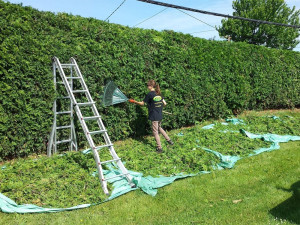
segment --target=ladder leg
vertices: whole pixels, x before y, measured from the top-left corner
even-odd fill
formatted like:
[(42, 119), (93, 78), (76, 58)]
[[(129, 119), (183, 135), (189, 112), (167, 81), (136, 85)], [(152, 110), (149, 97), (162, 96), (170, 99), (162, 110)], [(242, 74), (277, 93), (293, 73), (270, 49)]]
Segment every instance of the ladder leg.
[(49, 158), (52, 154), (53, 144), (54, 132), (54, 128), (55, 130), (54, 123), (51, 128), (51, 131), (50, 136), (48, 142), (47, 151), (47, 155)]
[(98, 153), (95, 149), (95, 147), (92, 149), (94, 157), (95, 160), (98, 173), (99, 181), (100, 179), (101, 185), (103, 190), (106, 195), (109, 195), (109, 192), (107, 188), (107, 182), (104, 177), (103, 172), (103, 170), (101, 165), (100, 158)]

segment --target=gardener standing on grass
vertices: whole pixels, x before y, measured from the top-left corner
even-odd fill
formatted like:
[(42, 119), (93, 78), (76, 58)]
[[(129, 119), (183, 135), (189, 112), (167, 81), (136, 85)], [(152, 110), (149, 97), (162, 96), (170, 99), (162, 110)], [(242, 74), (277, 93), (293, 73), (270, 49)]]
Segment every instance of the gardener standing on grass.
[(157, 83), (153, 80), (149, 80), (147, 83), (147, 87), (150, 92), (147, 94), (143, 101), (139, 102), (132, 99), (129, 100), (129, 102), (134, 103), (138, 105), (143, 106), (146, 104), (148, 108), (148, 117), (152, 122), (152, 129), (157, 145), (157, 152), (160, 153), (163, 151), (160, 140), (159, 132), (162, 134), (169, 144), (173, 145), (173, 143), (170, 138), (167, 134), (162, 128), (161, 126), (161, 122), (163, 118), (162, 111), (163, 108), (166, 104), (166, 102), (161, 95), (159, 84)]

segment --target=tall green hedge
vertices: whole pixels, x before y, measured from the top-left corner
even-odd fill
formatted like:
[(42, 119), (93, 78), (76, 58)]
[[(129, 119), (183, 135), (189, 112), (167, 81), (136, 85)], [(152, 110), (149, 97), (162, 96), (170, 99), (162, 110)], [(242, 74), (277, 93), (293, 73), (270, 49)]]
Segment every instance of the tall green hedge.
[[(131, 136), (140, 136), (149, 131), (146, 108), (139, 107), (126, 103), (106, 108), (102, 108), (100, 96), (105, 79), (113, 79), (128, 97), (141, 101), (147, 92), (145, 84), (148, 79), (155, 79), (160, 83), (163, 94), (168, 104), (165, 109), (173, 115), (165, 115), (164, 126), (168, 129), (181, 127), (203, 119), (223, 117), (229, 114), (247, 109), (292, 108), (300, 105), (300, 87), (299, 83), (300, 69), (300, 53), (277, 50), (241, 43), (210, 41), (171, 31), (160, 32), (152, 30), (134, 29), (89, 18), (84, 18), (63, 13), (55, 14), (48, 12), (40, 12), (30, 7), (6, 3), (0, 0), (0, 160), (27, 155), (33, 153), (45, 153), (49, 134), (52, 123), (52, 104), (55, 97), (51, 66), (53, 56), (57, 56), (63, 62), (67, 62), (70, 57), (75, 57), (78, 63), (111, 136), (114, 141)], [(80, 147), (86, 145), (83, 135), (79, 132)]]

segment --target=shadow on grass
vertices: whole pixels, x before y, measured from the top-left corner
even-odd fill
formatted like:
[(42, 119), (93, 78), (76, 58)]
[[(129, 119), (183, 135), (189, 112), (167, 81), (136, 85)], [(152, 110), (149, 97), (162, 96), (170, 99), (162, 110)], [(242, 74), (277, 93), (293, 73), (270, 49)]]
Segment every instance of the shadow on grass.
[(290, 189), (281, 189), (290, 192), (292, 191), (293, 193), (292, 197), (279, 204), (279, 205), (269, 211), (273, 216), (279, 219), (283, 219), (296, 224), (300, 224), (300, 180), (292, 185)]
[[(143, 136), (144, 137), (139, 137), (133, 138), (137, 141), (143, 143), (143, 145), (155, 148), (156, 146), (157, 145), (153, 145), (153, 143), (149, 140), (151, 139), (146, 138)], [(154, 140), (154, 137), (153, 138)]]
[(142, 107), (136, 107), (136, 112), (138, 116), (137, 117), (135, 120), (131, 120), (130, 125), (130, 126), (134, 132), (134, 135), (132, 135), (136, 138), (146, 135), (149, 133), (149, 125), (147, 116), (146, 116), (141, 108)]

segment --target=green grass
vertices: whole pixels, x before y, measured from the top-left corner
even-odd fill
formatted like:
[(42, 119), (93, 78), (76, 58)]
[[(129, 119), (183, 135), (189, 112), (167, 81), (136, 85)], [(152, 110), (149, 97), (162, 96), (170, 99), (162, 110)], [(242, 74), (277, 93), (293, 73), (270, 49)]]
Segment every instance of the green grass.
[[(285, 144), (281, 144), (281, 149), (275, 151), (244, 159), (239, 161), (234, 169), (218, 171), (210, 174), (180, 180), (170, 185), (160, 189), (156, 197), (151, 197), (139, 191), (132, 192), (104, 204), (76, 211), (48, 214), (37, 214), (25, 215), (0, 213), (0, 224), (282, 224), (300, 224), (300, 214), (299, 195), (297, 200), (290, 188), (298, 182), (298, 187), (300, 170), (299, 164), (300, 156), (300, 145), (298, 141)], [(233, 203), (234, 200), (243, 200), (237, 204)], [(276, 212), (276, 208), (283, 209)]]
[[(299, 194), (300, 168), (299, 164), (300, 158), (300, 142), (292, 142), (281, 145), (281, 149), (271, 152), (240, 160), (232, 170), (215, 171), (210, 174), (179, 180), (170, 185), (160, 189), (156, 197), (151, 197), (138, 190), (127, 194), (104, 204), (76, 211), (48, 214), (37, 214), (25, 215), (0, 213), (0, 224), (125, 224), (282, 224), (300, 224), (300, 198)], [(298, 116), (299, 112), (285, 112), (284, 115), (291, 114)], [(255, 115), (260, 113), (251, 112), (251, 115)], [(235, 199), (239, 202), (234, 203)]]

